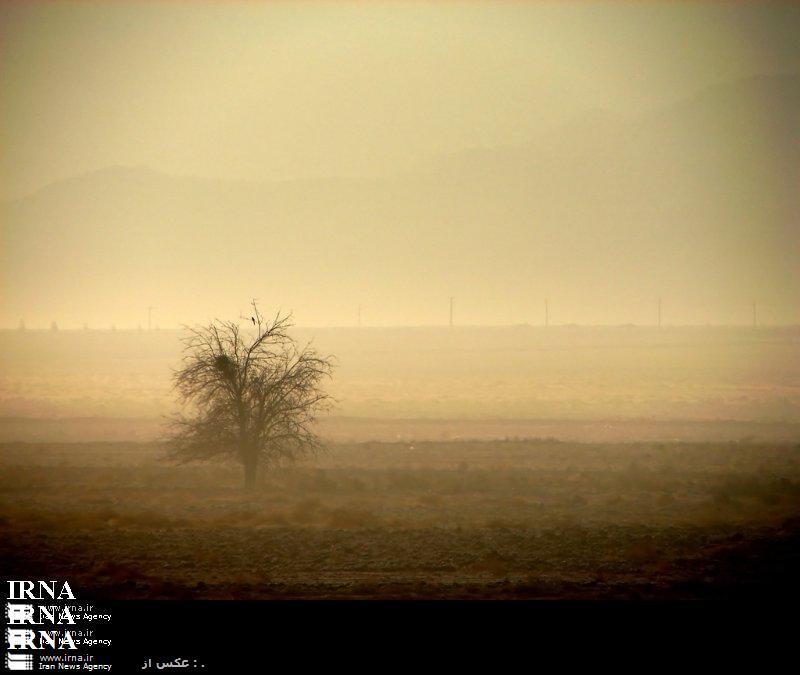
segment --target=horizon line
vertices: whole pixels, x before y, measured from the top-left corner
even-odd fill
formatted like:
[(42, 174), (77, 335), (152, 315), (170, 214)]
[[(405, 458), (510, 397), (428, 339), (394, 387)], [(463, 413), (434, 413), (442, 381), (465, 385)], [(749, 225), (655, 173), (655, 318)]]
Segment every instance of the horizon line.
[[(587, 323), (565, 322), (546, 325), (541, 323), (489, 324), (421, 324), (360, 325), (354, 324), (326, 325), (293, 325), (292, 329), (307, 330), (332, 329), (339, 330), (382, 330), (405, 329), (440, 329), (449, 331), (460, 329), (507, 328), (518, 329), (531, 328), (542, 329), (565, 328), (617, 328), (624, 329), (637, 328), (663, 330), (673, 328), (737, 328), (742, 329), (787, 328), (800, 328), (800, 322), (790, 323), (765, 323), (754, 326), (749, 323), (706, 323), (662, 324), (610, 323)], [(0, 332), (44, 332), (48, 333), (67, 332), (132, 332), (136, 333), (173, 332), (184, 330), (184, 324), (179, 326), (159, 327), (149, 329), (141, 327), (57, 327), (55, 330), (49, 327), (0, 327)], [(189, 325), (206, 325), (202, 322)]]

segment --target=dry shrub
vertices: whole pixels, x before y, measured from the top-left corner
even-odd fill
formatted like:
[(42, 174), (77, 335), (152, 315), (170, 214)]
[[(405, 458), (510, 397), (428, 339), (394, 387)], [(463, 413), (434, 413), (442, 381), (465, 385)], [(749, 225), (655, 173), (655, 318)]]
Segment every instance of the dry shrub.
[(142, 511), (144, 512), (122, 513), (113, 518), (117, 527), (127, 528), (160, 529), (178, 526), (185, 524), (184, 521), (171, 518), (153, 511)]
[(443, 502), (443, 498), (439, 494), (431, 493), (426, 493), (419, 496), (417, 500), (421, 506), (432, 508), (437, 508), (441, 506)]
[(264, 509), (242, 508), (232, 508), (220, 514), (215, 515), (209, 519), (208, 524), (214, 527), (226, 528), (245, 528), (265, 526), (283, 526), (288, 524), (288, 520), (286, 514), (280, 511), (272, 511)]
[(507, 519), (499, 518), (492, 518), (486, 522), (486, 527), (490, 529), (507, 530), (514, 529), (517, 525), (511, 521)]
[(344, 507), (331, 510), (328, 514), (326, 525), (334, 529), (350, 529), (374, 527), (380, 523), (380, 519), (374, 514), (366, 509), (358, 507)]
[(320, 500), (312, 497), (303, 500), (297, 503), (290, 512), (290, 519), (294, 522), (302, 524), (306, 524), (314, 522), (319, 519), (319, 514), (322, 504)]
[(116, 561), (106, 561), (95, 566), (91, 576), (113, 583), (117, 583), (147, 579), (149, 577), (130, 565), (114, 562)]
[(318, 470), (313, 477), (311, 483), (311, 490), (318, 493), (327, 494), (336, 493), (339, 489), (339, 485), (329, 474), (329, 473), (322, 470)]
[(493, 549), (477, 560), (468, 565), (466, 569), (471, 572), (478, 573), (487, 573), (497, 577), (503, 577), (507, 575), (510, 567), (510, 563), (509, 559)]
[(640, 564), (653, 563), (659, 561), (662, 556), (661, 550), (654, 544), (652, 540), (648, 538), (644, 538), (630, 546), (625, 552), (626, 559), (635, 564)]
[(256, 522), (256, 526), (269, 526), (284, 527), (290, 524), (286, 513), (279, 511), (272, 512), (266, 512), (259, 517)]

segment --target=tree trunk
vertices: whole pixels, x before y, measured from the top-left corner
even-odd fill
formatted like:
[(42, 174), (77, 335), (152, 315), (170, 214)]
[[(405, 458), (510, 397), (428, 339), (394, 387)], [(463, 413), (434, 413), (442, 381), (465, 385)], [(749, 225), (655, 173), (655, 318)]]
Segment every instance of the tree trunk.
[(250, 491), (255, 490), (257, 473), (257, 457), (249, 457), (244, 459), (244, 487), (246, 491)]

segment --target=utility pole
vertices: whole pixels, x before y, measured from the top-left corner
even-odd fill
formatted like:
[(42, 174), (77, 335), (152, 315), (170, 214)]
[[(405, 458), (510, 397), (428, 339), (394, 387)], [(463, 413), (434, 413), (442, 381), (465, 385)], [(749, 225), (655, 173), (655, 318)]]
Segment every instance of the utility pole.
[(545, 300), (545, 327), (549, 327), (549, 301), (546, 297)]
[(148, 306), (147, 311), (148, 309), (148, 332), (152, 331), (151, 330), (152, 324), (151, 318), (152, 320), (152, 310), (155, 309), (151, 306)]
[(449, 300), (449, 325), (450, 329), (453, 329), (453, 305), (454, 297), (450, 295)]
[(757, 304), (755, 300), (753, 300), (752, 305), (752, 324), (753, 328), (757, 328)]
[(361, 305), (358, 305), (358, 319), (357, 324), (359, 328), (362, 326), (362, 310)]
[(662, 301), (660, 297), (658, 300), (658, 327), (660, 330), (662, 323)]

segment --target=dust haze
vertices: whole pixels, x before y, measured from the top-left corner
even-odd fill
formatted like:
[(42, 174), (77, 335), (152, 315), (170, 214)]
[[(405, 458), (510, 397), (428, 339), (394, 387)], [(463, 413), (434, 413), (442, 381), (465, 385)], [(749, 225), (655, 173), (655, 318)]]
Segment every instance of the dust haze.
[(554, 323), (653, 323), (657, 298), (662, 297), (666, 324), (749, 324), (751, 301), (760, 302), (763, 323), (798, 323), (798, 99), (798, 7), (671, 3), (620, 4), (481, 3), (403, 4), (182, 3), (8, 3), (2, 7), (2, 284), (0, 325), (122, 327), (144, 325), (149, 305), (163, 328), (235, 313), (252, 297), (294, 312), (299, 326), (355, 325), (358, 305), (367, 326), (434, 325), (447, 323), (446, 297), (456, 295), (459, 324), (541, 323), (544, 297), (550, 298)]
[[(35, 568), (123, 598), (732, 598), (798, 594), (793, 565), (800, 553), (800, 42), (800, 7), (790, 3), (347, 3), (6, 2), (0, 8), (0, 518), (4, 576)], [(336, 358), (323, 390), (333, 404), (308, 427), (323, 447), (313, 458), (260, 466), (255, 487), (243, 492), (238, 460), (180, 465), (165, 460), (164, 419), (187, 412), (172, 387), (187, 327), (229, 321), (251, 336), (253, 301), (267, 316), (291, 314), (290, 339)], [(153, 558), (146, 541), (166, 531), (171, 543)]]

